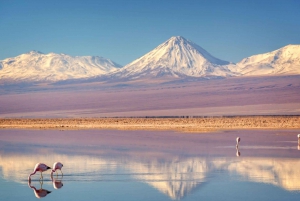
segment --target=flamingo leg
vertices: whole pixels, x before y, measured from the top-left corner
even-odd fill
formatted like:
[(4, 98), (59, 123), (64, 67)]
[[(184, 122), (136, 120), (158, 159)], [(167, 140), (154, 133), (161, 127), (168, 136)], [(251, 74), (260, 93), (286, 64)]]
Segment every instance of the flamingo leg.
[(43, 180), (39, 181), (41, 187), (42, 189), (43, 181)]
[(62, 175), (63, 177), (63, 173), (60, 169)]
[(43, 181), (43, 176), (41, 171), (40, 181), (42, 179)]

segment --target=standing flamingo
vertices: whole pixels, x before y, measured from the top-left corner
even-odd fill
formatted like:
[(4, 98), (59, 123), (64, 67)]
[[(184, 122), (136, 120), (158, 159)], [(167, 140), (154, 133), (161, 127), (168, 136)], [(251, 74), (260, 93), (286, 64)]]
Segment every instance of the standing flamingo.
[(236, 139), (237, 145), (236, 143), (236, 147), (238, 147), (240, 141), (241, 141), (240, 137), (237, 137)]
[(49, 170), (47, 169), (51, 169), (50, 167), (45, 164), (41, 163), (37, 163), (34, 168), (34, 172), (33, 172), (29, 175), (28, 180), (31, 181), (31, 176), (34, 175), (38, 170), (41, 174), (41, 175), (40, 179), (44, 179), (43, 178), (42, 172)]
[(53, 168), (51, 174), (51, 178), (54, 171), (55, 173), (56, 171), (57, 176), (58, 174), (56, 170), (60, 170), (63, 176), (63, 174), (61, 170), (62, 166), (63, 168), (63, 164), (59, 162), (55, 162), (53, 165)]

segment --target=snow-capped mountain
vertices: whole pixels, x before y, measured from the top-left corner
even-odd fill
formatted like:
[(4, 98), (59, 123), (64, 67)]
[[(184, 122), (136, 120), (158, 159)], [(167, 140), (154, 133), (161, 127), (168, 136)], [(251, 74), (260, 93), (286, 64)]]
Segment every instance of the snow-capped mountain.
[(128, 64), (122, 68), (120, 65), (108, 59), (96, 56), (71, 56), (64, 54), (59, 54), (53, 53), (45, 54), (36, 51), (32, 51), (12, 58), (8, 58), (0, 61), (0, 83), (37, 82), (54, 82), (72, 79), (72, 80), (81, 79), (87, 80), (91, 82), (99, 80), (104, 80), (108, 81), (113, 80), (131, 80), (153, 78), (161, 78), (166, 81), (179, 78), (202, 77), (212, 77), (219, 76), (223, 77), (234, 76), (259, 76), (300, 74), (300, 45), (289, 45), (271, 52), (247, 57), (236, 64), (221, 60), (214, 57), (205, 50), (196, 44), (180, 36), (171, 37), (171, 38), (140, 58)]
[(192, 77), (213, 76), (227, 76), (233, 74), (228, 70), (226, 65), (230, 63), (229, 62), (218, 59), (214, 57), (205, 50), (196, 44), (180, 36), (175, 36), (177, 37), (172, 37), (168, 40), (140, 58), (130, 63), (119, 70), (109, 75), (113, 78), (123, 78), (136, 79), (144, 77), (184, 77), (188, 76)]
[(279, 75), (296, 74), (300, 74), (300, 45), (288, 45), (277, 50), (267, 53), (252, 56), (244, 59), (236, 64), (229, 67), (232, 71), (239, 73), (242, 75), (247, 76), (252, 75), (250, 76), (271, 75)]
[(12, 58), (8, 58), (4, 60), (0, 61), (0, 81), (17, 82), (31, 82), (48, 81), (50, 82), (63, 80), (81, 78), (89, 78), (89, 77), (102, 75), (116, 70), (122, 66), (108, 59), (102, 57), (94, 56), (75, 56), (75, 57), (64, 54), (58, 54), (54, 53), (44, 54), (40, 52), (36, 51), (32, 51)]

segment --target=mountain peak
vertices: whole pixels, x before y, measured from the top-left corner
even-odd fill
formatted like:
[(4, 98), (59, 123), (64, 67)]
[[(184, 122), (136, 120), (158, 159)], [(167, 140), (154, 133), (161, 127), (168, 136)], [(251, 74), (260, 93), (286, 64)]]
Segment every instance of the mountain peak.
[(230, 74), (230, 73), (223, 65), (229, 64), (229, 62), (218, 59), (214, 57), (205, 50), (193, 42), (188, 40), (181, 36), (174, 36), (169, 39), (151, 51), (140, 58), (123, 67), (119, 72), (115, 72), (117, 77), (132, 78), (136, 79), (142, 76), (160, 77), (164, 76), (173, 77), (184, 77), (188, 76), (192, 77), (213, 76), (226, 76)]
[(188, 39), (183, 38), (185, 37), (179, 36), (173, 36), (168, 40), (171, 41), (182, 41), (182, 40), (186, 41)]
[(28, 54), (33, 55), (38, 54), (45, 54), (39, 51), (33, 50), (30, 51), (25, 54)]

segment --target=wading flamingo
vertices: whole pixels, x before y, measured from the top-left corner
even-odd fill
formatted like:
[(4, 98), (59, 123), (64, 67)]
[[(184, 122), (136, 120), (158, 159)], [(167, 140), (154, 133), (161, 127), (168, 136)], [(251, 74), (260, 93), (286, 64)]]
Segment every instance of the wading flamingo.
[(55, 162), (53, 165), (53, 168), (51, 174), (51, 178), (53, 173), (53, 172), (57, 172), (56, 173), (58, 176), (57, 170), (60, 170), (62, 174), (63, 177), (63, 174), (61, 170), (61, 169), (63, 166), (63, 164), (59, 162)]
[(240, 136), (239, 138), (238, 136), (236, 139), (237, 145), (236, 143), (236, 147), (238, 147), (239, 143), (241, 140)]
[(31, 181), (31, 176), (35, 174), (35, 173), (39, 171), (41, 174), (41, 175), (40, 179), (44, 179), (43, 178), (42, 172), (49, 170), (47, 169), (51, 169), (50, 167), (45, 164), (41, 163), (37, 163), (34, 168), (34, 172), (33, 172), (29, 175), (28, 180)]
[(32, 190), (33, 188), (34, 193), (37, 198), (41, 198), (45, 197), (50, 193), (52, 192), (45, 189), (42, 188), (42, 184), (40, 181), (40, 189), (37, 189), (33, 186), (31, 186), (31, 182), (29, 179), (28, 184), (28, 185)]

